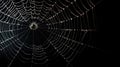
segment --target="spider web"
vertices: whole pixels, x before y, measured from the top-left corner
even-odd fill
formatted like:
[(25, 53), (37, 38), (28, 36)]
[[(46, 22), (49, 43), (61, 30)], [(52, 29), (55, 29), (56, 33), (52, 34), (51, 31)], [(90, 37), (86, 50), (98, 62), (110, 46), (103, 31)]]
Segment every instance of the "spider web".
[[(37, 65), (43, 65), (51, 62), (52, 60), (57, 59), (58, 56), (61, 56), (68, 64), (72, 61), (73, 61), (76, 56), (80, 51), (84, 50), (85, 47), (90, 47), (92, 48), (94, 46), (87, 45), (87, 44), (83, 42), (85, 37), (88, 33), (88, 32), (92, 32), (96, 30), (95, 26), (95, 22), (94, 11), (95, 6), (91, 0), (44, 0), (38, 0), (40, 1), (34, 0), (0, 0), (0, 51), (7, 57), (8, 63), (8, 67), (12, 66), (12, 64), (18, 63), (14, 61), (18, 61), (24, 64), (30, 64), (30, 66)], [(38, 29), (34, 31), (29, 29), (29, 26), (31, 22), (36, 22), (38, 25)]]

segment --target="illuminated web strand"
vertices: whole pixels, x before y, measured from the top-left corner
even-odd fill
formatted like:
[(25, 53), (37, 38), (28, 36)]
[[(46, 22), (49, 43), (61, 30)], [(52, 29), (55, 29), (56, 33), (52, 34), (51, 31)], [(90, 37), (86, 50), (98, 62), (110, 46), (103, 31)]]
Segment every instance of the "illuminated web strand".
[(3, 48), (0, 50), (2, 50), (10, 45), (10, 44), (4, 47), (2, 47), (4, 45), (2, 44), (11, 40), (25, 32), (24, 30), (23, 32), (22, 32), (11, 37), (1, 42), (0, 43), (1, 45), (0, 46)]
[[(11, 61), (10, 64), (7, 66), (10, 67), (15, 58), (16, 58), (16, 56), (18, 55), (24, 44), (23, 42), (21, 46)], [(26, 33), (28, 33), (27, 31)], [(28, 31), (28, 30), (27, 30)], [(25, 34), (24, 34), (25, 35)], [(26, 39), (27, 39), (27, 38)]]
[[(12, 7), (12, 3), (10, 3), (11, 1), (7, 0), (6, 3), (5, 2), (4, 4), (2, 0), (3, 5), (6, 6), (3, 8), (7, 8), (8, 12), (12, 12), (9, 10), (13, 10), (14, 7)], [(21, 22), (23, 22), (23, 20), (17, 19), (12, 16), (8, 15), (6, 16), (8, 16), (12, 18)], [(9, 2), (10, 4), (10, 6), (8, 8), (6, 4), (8, 4)], [(2, 12), (5, 16), (6, 14), (5, 14)], [(20, 16), (16, 17), (19, 18), (19, 17)], [(17, 14), (17, 13), (16, 12), (16, 14)], [(14, 13), (14, 15), (15, 15), (15, 14)]]

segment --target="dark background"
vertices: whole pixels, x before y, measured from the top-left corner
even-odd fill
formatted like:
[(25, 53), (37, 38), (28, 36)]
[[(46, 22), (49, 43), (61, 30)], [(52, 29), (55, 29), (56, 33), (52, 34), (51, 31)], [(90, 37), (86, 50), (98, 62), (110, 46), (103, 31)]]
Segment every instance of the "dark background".
[(74, 65), (77, 65), (74, 67), (78, 67), (82, 66), (80, 67), (91, 66), (96, 66), (94, 67), (101, 66), (109, 66), (114, 65), (114, 61), (113, 61), (114, 59), (113, 54), (113, 50), (115, 46), (114, 39), (115, 30), (114, 29), (114, 21), (115, 23), (114, 19), (115, 17), (113, 16), (114, 12), (114, 5), (110, 5), (114, 3), (110, 1), (108, 2), (104, 1), (106, 0), (102, 0), (98, 2), (95, 0), (94, 1), (96, 4), (95, 11), (96, 21), (96, 25), (97, 31), (92, 33), (92, 37), (93, 35), (91, 42), (89, 43), (90, 45), (92, 41), (93, 42), (95, 42), (91, 44), (97, 46), (95, 47), (97, 48), (92, 48), (86, 47), (84, 51), (81, 53), (80, 54), (78, 57), (75, 58), (80, 60), (76, 60), (74, 63)]
[[(113, 52), (114, 44), (112, 38), (113, 40), (113, 35), (114, 29), (112, 27), (111, 28), (113, 19), (112, 16), (113, 12), (112, 12), (111, 8), (113, 8), (113, 5), (112, 7), (110, 3), (112, 2), (105, 2), (104, 0), (100, 0), (102, 1), (98, 3), (97, 1), (96, 4), (95, 10), (96, 18), (96, 22), (97, 22), (96, 24), (97, 30), (96, 32), (92, 32), (91, 35), (92, 36), (93, 36), (92, 40), (91, 40), (90, 44), (94, 45), (97, 48), (93, 48), (87, 47), (81, 52), (79, 54), (70, 64), (70, 66), (68, 63), (68, 66), (73, 67), (71, 66), (76, 67), (81, 67), (90, 66), (94, 66), (98, 67), (96, 66), (112, 65), (113, 56)], [(53, 66), (58, 67), (58, 64), (61, 67), (62, 65), (62, 67), (66, 65), (66, 64), (60, 56), (57, 62), (58, 63), (54, 63), (49, 66), (55, 65)], [(2, 66), (0, 66), (1, 67), (6, 67), (6, 62), (7, 62), (3, 55), (2, 55), (0, 51), (0, 64), (2, 63)], [(19, 67), (18, 65), (17, 67)], [(2, 59), (2, 62), (1, 61)]]

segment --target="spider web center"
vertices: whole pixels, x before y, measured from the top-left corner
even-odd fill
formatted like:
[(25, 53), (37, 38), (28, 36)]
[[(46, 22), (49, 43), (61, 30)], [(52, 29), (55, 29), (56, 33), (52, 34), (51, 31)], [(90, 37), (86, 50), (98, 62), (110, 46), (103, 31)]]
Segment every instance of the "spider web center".
[(38, 24), (36, 22), (32, 22), (29, 26), (29, 27), (31, 30), (35, 30), (38, 29)]

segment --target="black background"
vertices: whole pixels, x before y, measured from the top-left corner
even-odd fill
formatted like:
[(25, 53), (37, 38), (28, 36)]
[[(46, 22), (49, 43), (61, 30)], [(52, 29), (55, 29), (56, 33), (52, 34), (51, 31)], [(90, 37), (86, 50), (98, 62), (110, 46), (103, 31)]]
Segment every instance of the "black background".
[[(80, 52), (80, 54), (75, 58), (76, 59), (72, 61), (68, 66), (79, 67), (92, 66), (96, 66), (96, 67), (98, 66), (111, 65), (113, 61), (112, 62), (113, 58), (113, 47), (114, 49), (113, 44), (114, 46), (113, 39), (113, 31), (114, 33), (112, 26), (111, 28), (112, 24), (111, 22), (113, 21), (112, 18), (113, 20), (112, 16), (113, 12), (111, 11), (114, 11), (110, 9), (114, 7), (109, 5), (111, 5), (110, 2), (105, 2), (104, 0), (99, 3), (96, 3), (95, 12), (96, 16), (96, 20), (97, 24), (96, 22), (97, 31), (92, 33), (93, 39), (94, 40), (90, 40), (95, 43), (93, 44), (97, 47), (95, 48), (86, 47), (84, 50), (85, 51)], [(58, 64), (61, 67), (61, 66), (64, 67), (66, 65), (64, 61), (61, 58), (61, 56), (58, 60), (58, 62), (56, 63), (51, 64), (51, 66), (54, 65), (52, 66), (58, 67)], [(7, 62), (4, 57), (1, 53), (0, 51), (0, 65), (2, 64), (2, 66), (0, 66), (0, 67), (5, 67), (6, 66), (6, 62)], [(15, 66), (18, 67), (20, 66)], [(2, 62), (1, 61), (2, 59)]]

